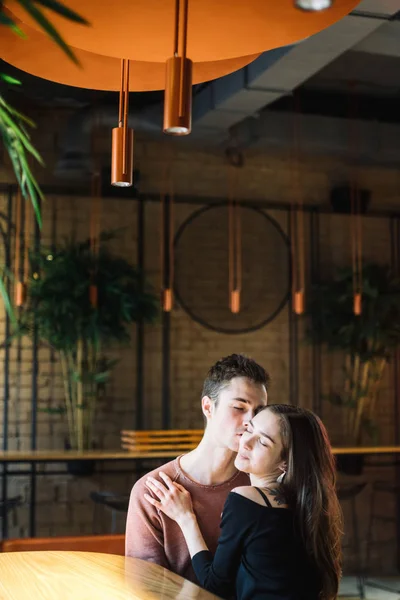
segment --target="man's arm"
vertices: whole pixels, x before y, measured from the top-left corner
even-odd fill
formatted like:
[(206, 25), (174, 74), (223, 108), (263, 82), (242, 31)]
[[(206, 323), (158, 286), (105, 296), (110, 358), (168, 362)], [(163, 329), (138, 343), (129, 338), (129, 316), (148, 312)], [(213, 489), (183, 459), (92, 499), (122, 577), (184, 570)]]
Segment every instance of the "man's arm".
[(147, 502), (144, 498), (144, 494), (149, 492), (144, 483), (143, 479), (139, 479), (133, 487), (131, 492), (126, 524), (125, 555), (131, 557), (142, 559), (148, 561), (153, 562), (169, 569), (171, 569), (164, 550), (164, 539), (162, 523), (158, 513), (157, 509)]

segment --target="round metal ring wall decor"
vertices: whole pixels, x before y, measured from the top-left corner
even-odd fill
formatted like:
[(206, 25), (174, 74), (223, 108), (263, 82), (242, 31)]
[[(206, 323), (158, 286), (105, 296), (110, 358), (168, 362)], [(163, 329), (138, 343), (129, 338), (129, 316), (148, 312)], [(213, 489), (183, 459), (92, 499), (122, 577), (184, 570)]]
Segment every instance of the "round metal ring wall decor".
[(286, 303), (290, 293), (290, 278), (291, 266), (289, 241), (278, 223), (266, 213), (257, 208), (245, 205), (241, 206), (242, 278), (241, 309), (235, 314), (231, 312), (229, 305), (229, 278), (228, 261), (229, 255), (228, 204), (222, 203), (217, 205), (207, 206), (193, 213), (180, 227), (175, 238), (175, 293), (178, 301), (182, 307), (193, 319), (209, 329), (222, 333), (233, 334), (255, 331), (274, 319)]

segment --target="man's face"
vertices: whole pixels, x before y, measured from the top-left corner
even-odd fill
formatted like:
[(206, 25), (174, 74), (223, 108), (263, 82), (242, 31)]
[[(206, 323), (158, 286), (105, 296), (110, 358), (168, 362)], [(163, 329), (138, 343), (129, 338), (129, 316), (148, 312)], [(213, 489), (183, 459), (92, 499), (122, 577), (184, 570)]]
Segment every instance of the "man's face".
[(210, 403), (209, 410), (207, 410), (207, 400), (203, 398), (203, 409), (206, 415), (207, 421), (207, 430), (211, 435), (217, 447), (229, 449), (234, 452), (238, 452), (240, 439), (245, 429), (245, 423), (252, 419), (260, 408), (267, 405), (267, 392), (263, 385), (254, 383), (248, 379), (243, 377), (236, 377), (230, 381), (228, 385), (220, 391), (216, 407), (214, 403)]

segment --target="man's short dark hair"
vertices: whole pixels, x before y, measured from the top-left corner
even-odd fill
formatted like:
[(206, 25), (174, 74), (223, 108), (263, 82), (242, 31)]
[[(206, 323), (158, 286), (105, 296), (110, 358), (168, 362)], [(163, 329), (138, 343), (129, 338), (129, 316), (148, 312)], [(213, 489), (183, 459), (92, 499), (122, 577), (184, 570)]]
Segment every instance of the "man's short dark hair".
[(228, 385), (231, 380), (237, 377), (244, 377), (256, 384), (263, 385), (267, 391), (270, 383), (270, 377), (266, 370), (254, 360), (241, 354), (232, 354), (219, 360), (210, 368), (204, 383), (203, 388), (202, 397), (207, 396), (217, 403), (219, 395), (222, 389)]

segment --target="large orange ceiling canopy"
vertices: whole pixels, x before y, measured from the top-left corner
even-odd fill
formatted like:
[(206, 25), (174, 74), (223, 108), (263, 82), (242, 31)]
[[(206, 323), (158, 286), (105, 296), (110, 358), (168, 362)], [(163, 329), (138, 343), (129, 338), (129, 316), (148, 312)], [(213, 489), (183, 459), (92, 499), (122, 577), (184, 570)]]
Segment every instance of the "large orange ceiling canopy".
[[(309, 12), (300, 10), (294, 6), (294, 0), (189, 0), (187, 54), (194, 63), (225, 60), (262, 53), (267, 50), (295, 43), (316, 33), (338, 21), (346, 15), (358, 4), (360, 0), (335, 0), (331, 8), (318, 12)], [(68, 6), (89, 21), (91, 27), (81, 26), (48, 12), (48, 16), (68, 43), (74, 47), (90, 52), (117, 58), (163, 63), (170, 57), (173, 44), (175, 13), (175, 0), (115, 0), (111, 2), (104, 0), (68, 0)], [(28, 25), (39, 30), (38, 26), (14, 0), (6, 0), (5, 4), (18, 18)]]
[[(24, 24), (23, 28), (29, 39), (23, 41), (8, 28), (2, 27), (0, 39), (0, 55), (3, 60), (24, 71), (42, 78), (63, 84), (84, 88), (112, 91), (120, 90), (120, 68), (121, 58), (107, 56), (73, 48), (81, 66), (75, 65), (52, 41), (48, 36)], [(165, 86), (165, 62), (153, 62), (130, 60), (129, 87), (130, 91), (143, 91), (162, 90)], [(257, 58), (258, 54), (225, 60), (193, 63), (193, 84), (200, 83), (218, 78), (242, 68)]]

